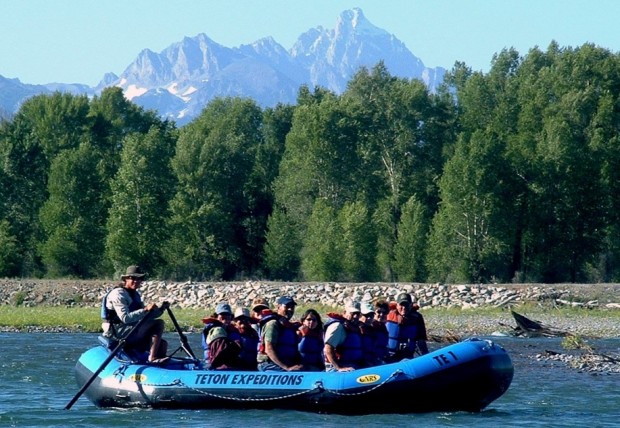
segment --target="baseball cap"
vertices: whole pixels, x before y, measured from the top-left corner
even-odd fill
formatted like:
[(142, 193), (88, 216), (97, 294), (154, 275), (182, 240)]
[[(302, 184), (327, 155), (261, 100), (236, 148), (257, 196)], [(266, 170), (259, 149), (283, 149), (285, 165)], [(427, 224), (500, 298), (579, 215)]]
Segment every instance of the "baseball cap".
[(216, 308), (216, 314), (220, 315), (221, 314), (227, 313), (232, 315), (234, 313), (233, 312), (230, 305), (226, 303), (219, 303)]
[(291, 296), (281, 296), (276, 300), (276, 304), (279, 305), (297, 305), (296, 303)]
[(405, 302), (408, 303), (412, 303), (412, 299), (410, 294), (406, 293), (402, 292), (404, 293), (401, 293), (397, 296), (396, 301), (397, 303), (401, 303)]

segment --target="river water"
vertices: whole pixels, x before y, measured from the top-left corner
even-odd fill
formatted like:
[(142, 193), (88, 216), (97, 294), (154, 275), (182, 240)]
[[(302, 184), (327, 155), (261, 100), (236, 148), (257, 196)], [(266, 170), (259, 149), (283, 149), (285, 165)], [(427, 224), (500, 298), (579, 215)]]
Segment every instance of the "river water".
[[(36, 333), (0, 333), (0, 427), (126, 427), (132, 425), (155, 427), (232, 427), (236, 426), (269, 427), (311, 426), (316, 427), (370, 426), (395, 427), (413, 426), (434, 427), (466, 426), (487, 427), (573, 427), (577, 426), (606, 427), (620, 427), (620, 374), (590, 374), (567, 368), (560, 363), (536, 360), (533, 356), (545, 350), (562, 351), (559, 338), (523, 339), (504, 337), (491, 338), (497, 343), (505, 347), (513, 359), (515, 373), (512, 385), (506, 393), (480, 413), (429, 413), (425, 414), (348, 416), (316, 414), (293, 411), (238, 410), (202, 411), (133, 409), (129, 410), (99, 409), (82, 395), (69, 411), (63, 409), (78, 391), (73, 374), (75, 363), (83, 351), (97, 343), (96, 334)], [(617, 354), (620, 349), (620, 339), (589, 341), (598, 352)], [(201, 352), (198, 334), (189, 334), (188, 338), (197, 355)], [(179, 342), (172, 334), (168, 339), (173, 346)], [(431, 350), (441, 345), (431, 343)]]

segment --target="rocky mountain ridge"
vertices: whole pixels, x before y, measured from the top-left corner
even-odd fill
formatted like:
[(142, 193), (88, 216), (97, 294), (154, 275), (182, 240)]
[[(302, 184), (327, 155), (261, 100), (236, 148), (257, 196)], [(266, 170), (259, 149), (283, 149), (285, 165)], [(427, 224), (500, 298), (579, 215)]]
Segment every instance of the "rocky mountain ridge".
[(279, 103), (294, 104), (300, 86), (306, 85), (312, 89), (319, 86), (340, 94), (346, 89), (347, 82), (362, 67), (371, 68), (382, 60), (391, 74), (398, 77), (421, 80), (433, 91), (442, 81), (446, 70), (440, 67), (428, 68), (395, 36), (373, 25), (358, 7), (341, 13), (333, 29), (313, 28), (300, 35), (292, 48), (288, 51), (271, 37), (265, 37), (251, 44), (228, 48), (201, 34), (175, 42), (158, 54), (145, 48), (119, 76), (108, 72), (97, 86), (55, 83), (44, 85), (27, 85), (16, 79), (0, 78), (0, 109), (9, 114), (15, 113), (24, 100), (34, 95), (62, 91), (93, 96), (110, 86), (122, 87), (126, 97), (140, 106), (157, 111), (160, 116), (174, 120), (179, 126), (187, 123), (198, 115), (209, 101), (216, 97), (237, 96), (252, 98), (262, 107), (272, 107)]

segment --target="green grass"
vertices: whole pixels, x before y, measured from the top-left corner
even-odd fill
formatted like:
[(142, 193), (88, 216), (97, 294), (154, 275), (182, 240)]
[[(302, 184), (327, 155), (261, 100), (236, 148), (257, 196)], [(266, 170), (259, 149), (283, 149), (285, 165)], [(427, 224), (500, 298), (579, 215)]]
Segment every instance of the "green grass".
[[(75, 331), (92, 332), (99, 332), (101, 329), (100, 308), (70, 307), (56, 307), (46, 306), (28, 307), (3, 305), (0, 310), (0, 328), (11, 328), (19, 330), (27, 330), (34, 327), (43, 328), (61, 328)], [(179, 324), (183, 329), (196, 328), (202, 328), (201, 318), (206, 315), (205, 311), (194, 309), (174, 309), (173, 313)], [(172, 322), (167, 322), (168, 328), (173, 329)], [(166, 314), (162, 318), (170, 320)]]
[[(60, 328), (74, 331), (93, 332), (99, 332), (101, 328), (100, 312), (99, 308), (77, 307), (63, 307), (39, 306), (31, 307), (4, 305), (0, 309), (0, 328), (10, 328), (20, 330), (27, 330), (31, 328)], [(569, 308), (571, 307), (555, 308), (544, 307), (534, 304), (525, 304), (514, 308), (514, 310), (532, 319), (536, 319), (537, 314), (545, 314), (564, 319), (578, 319), (584, 317), (617, 318), (620, 323), (620, 311), (613, 311), (597, 309)], [(459, 308), (423, 308), (424, 317), (440, 323), (444, 315), (469, 315), (476, 316), (499, 317), (508, 313), (509, 309), (505, 308), (482, 307), (474, 309), (463, 310)], [(201, 329), (203, 325), (200, 319), (212, 313), (211, 309), (191, 309), (171, 308), (179, 324), (184, 330)], [(296, 319), (309, 307), (314, 307), (322, 316), (329, 312), (340, 312), (341, 309), (318, 305), (300, 305), (296, 310)], [(165, 313), (162, 318), (166, 321), (167, 327), (172, 331), (174, 327)], [(456, 325), (446, 325), (445, 328), (458, 330), (460, 326)]]
[[(0, 328), (9, 328), (19, 330), (27, 330), (33, 328), (60, 328), (74, 331), (89, 332), (99, 332), (101, 328), (100, 309), (89, 307), (36, 306), (32, 307), (4, 305), (0, 307)], [(213, 313), (211, 309), (191, 309), (171, 308), (173, 313), (181, 328), (185, 330), (202, 329), (203, 325), (201, 319)], [(313, 306), (322, 315), (335, 309), (320, 305)], [(167, 327), (172, 331), (174, 327), (167, 314), (161, 316), (166, 322)], [(301, 305), (296, 309), (296, 313), (299, 317), (309, 306)]]

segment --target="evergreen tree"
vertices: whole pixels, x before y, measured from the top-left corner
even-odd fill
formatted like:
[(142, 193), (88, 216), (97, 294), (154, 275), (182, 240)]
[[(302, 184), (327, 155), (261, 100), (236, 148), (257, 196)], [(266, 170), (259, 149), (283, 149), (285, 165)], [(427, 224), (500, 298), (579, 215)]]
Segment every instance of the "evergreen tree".
[(300, 256), (301, 247), (300, 238), (288, 217), (280, 210), (277, 209), (273, 211), (268, 220), (267, 226), (265, 250), (265, 266), (270, 279), (279, 280), (292, 280), (296, 279), (299, 272)]
[(341, 259), (342, 253), (341, 240), (342, 232), (338, 220), (336, 211), (323, 199), (317, 199), (313, 210), (308, 222), (306, 235), (304, 241), (304, 246), (301, 252), (301, 269), (305, 280), (312, 281), (319, 281), (340, 280), (342, 267)]
[(400, 221), (398, 226), (397, 239), (394, 250), (394, 270), (399, 282), (424, 282), (426, 279), (426, 271), (425, 267), (427, 238), (426, 236), (429, 230), (429, 220), (425, 211), (425, 206), (412, 196), (406, 203), (402, 209)]
[(334, 236), (333, 239), (339, 239), (342, 253), (339, 257), (341, 259), (342, 269), (340, 276), (345, 280), (350, 282), (371, 281), (378, 279), (376, 262), (375, 258), (376, 252), (376, 240), (375, 231), (371, 221), (369, 212), (363, 202), (347, 202), (340, 211), (338, 215), (342, 237)]

